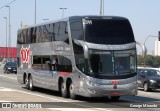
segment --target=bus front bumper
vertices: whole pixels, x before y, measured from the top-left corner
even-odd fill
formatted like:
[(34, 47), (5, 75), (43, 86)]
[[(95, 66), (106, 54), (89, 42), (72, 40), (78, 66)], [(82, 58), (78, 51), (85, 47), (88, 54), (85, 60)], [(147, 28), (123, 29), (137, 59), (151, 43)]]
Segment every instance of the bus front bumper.
[(127, 84), (115, 85), (93, 85), (95, 84), (91, 85), (85, 84), (83, 88), (84, 89), (79, 92), (81, 96), (82, 95), (88, 97), (100, 97), (115, 96), (133, 96), (137, 95), (138, 90), (137, 85), (137, 83), (135, 82)]

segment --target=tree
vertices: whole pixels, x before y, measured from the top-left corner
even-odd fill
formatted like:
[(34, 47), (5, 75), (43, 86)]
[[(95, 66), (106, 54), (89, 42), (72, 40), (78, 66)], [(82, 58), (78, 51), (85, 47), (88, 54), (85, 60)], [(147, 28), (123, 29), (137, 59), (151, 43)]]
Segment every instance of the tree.
[(145, 60), (146, 60), (145, 64), (146, 62), (146, 66), (148, 66), (152, 67), (153, 66), (153, 62), (154, 58), (152, 55), (146, 55)]
[(144, 60), (142, 56), (143, 55), (137, 55), (137, 64), (140, 65), (144, 65)]
[[(158, 56), (146, 55), (145, 58), (145, 65), (148, 67), (160, 67), (160, 56)], [(144, 64), (144, 57), (143, 59), (142, 55), (137, 55), (137, 62), (138, 66), (143, 66)]]

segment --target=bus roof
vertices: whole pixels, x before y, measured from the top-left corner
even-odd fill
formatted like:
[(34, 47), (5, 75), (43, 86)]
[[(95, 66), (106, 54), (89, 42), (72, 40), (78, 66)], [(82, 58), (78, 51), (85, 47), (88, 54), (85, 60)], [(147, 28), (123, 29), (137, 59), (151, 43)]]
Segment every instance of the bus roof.
[(68, 18), (73, 19), (71, 18), (76, 19), (84, 19), (82, 18), (91, 19), (115, 19), (113, 20), (118, 19), (120, 20), (121, 19), (126, 19), (128, 18), (117, 16), (105, 16), (93, 15), (90, 15), (86, 16), (72, 16)]
[(86, 15), (84, 16), (70, 16), (63, 19), (55, 20), (50, 21), (38, 24), (28, 26), (24, 28), (19, 28), (19, 30), (26, 29), (33, 27), (39, 26), (43, 25), (57, 22), (62, 21), (66, 21), (70, 19), (107, 19), (120, 20), (129, 20), (127, 18), (118, 16), (106, 16), (92, 15)]

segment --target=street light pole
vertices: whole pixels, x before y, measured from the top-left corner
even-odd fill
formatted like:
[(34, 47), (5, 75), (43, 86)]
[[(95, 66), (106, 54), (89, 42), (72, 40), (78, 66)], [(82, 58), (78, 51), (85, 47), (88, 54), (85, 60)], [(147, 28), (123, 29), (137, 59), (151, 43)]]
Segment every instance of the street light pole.
[(103, 4), (102, 2), (103, 6), (103, 9), (102, 7), (103, 13), (102, 13), (104, 16), (104, 0), (103, 0)]
[(62, 19), (64, 16), (64, 10), (68, 9), (66, 8), (60, 8), (58, 9), (62, 9)]
[(11, 30), (10, 17), (10, 6), (5, 6), (9, 8), (9, 30), (8, 34), (9, 32), (8, 37), (8, 58), (10, 58), (10, 53), (11, 41)]
[(104, 0), (100, 0), (100, 15), (104, 15)]
[(8, 57), (7, 50), (7, 17), (4, 17), (4, 18), (6, 21), (6, 56), (5, 54), (6, 58)]
[(154, 37), (152, 38), (157, 37), (159, 37), (154, 35), (151, 35), (147, 36), (147, 37), (144, 42), (144, 46), (149, 37)]
[(100, 15), (102, 15), (102, 0), (100, 0)]
[(36, 0), (35, 1), (35, 25), (36, 23)]

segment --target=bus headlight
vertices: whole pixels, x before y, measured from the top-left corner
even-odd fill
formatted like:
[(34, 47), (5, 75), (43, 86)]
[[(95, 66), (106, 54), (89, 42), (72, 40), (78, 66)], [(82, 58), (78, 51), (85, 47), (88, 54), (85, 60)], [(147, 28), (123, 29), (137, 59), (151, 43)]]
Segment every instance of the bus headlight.
[(86, 81), (87, 85), (92, 86), (100, 86), (100, 84), (92, 82), (93, 81)]

